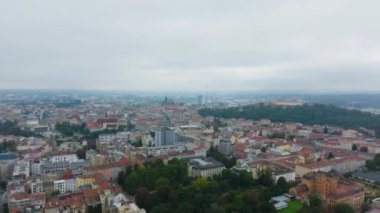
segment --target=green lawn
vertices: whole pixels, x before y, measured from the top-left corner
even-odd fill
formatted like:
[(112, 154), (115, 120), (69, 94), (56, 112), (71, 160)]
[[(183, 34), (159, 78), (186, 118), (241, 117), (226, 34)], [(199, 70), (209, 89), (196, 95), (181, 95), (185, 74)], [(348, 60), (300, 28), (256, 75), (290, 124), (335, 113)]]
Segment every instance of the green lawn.
[(278, 213), (296, 213), (300, 208), (301, 210), (302, 204), (300, 201), (295, 200), (288, 202), (288, 207), (284, 209), (279, 210)]

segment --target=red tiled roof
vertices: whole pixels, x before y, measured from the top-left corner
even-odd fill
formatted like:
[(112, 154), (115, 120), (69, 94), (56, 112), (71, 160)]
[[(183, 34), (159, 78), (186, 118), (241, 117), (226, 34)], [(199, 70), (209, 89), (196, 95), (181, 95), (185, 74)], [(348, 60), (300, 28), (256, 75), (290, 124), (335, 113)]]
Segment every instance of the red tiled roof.
[(122, 162), (118, 161), (120, 162), (115, 162), (107, 164), (97, 165), (87, 166), (83, 167), (83, 169), (88, 170), (97, 170), (106, 169), (118, 167), (122, 167), (124, 166)]
[(78, 195), (70, 195), (69, 197), (65, 197), (64, 199), (57, 201), (53, 201), (47, 202), (45, 206), (47, 209), (51, 208), (55, 208), (59, 207), (63, 208), (64, 207), (68, 207), (83, 206), (84, 204), (84, 199), (82, 195), (80, 194)]
[(40, 193), (37, 193), (32, 195), (32, 201), (41, 200), (46, 200), (46, 193), (44, 192)]
[(31, 195), (27, 193), (23, 192), (17, 192), (19, 193), (15, 193), (9, 197), (11, 198), (9, 199), (16, 200), (16, 201), (30, 199), (31, 197)]

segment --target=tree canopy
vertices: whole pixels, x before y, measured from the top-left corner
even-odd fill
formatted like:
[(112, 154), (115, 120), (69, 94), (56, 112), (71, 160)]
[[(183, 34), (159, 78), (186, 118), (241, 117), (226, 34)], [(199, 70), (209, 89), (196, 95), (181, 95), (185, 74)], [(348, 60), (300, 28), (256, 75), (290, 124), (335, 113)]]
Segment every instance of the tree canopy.
[[(252, 178), (252, 174), (246, 171), (236, 172), (227, 168), (219, 175), (212, 178), (201, 177), (195, 178), (188, 176), (187, 165), (183, 160), (173, 159), (166, 165), (160, 160), (145, 163), (143, 167), (129, 167), (119, 174), (118, 183), (123, 185), (123, 189), (130, 194), (135, 196), (137, 204), (149, 212), (234, 212), (275, 212), (273, 204), (269, 202), (270, 198), (274, 195), (274, 184), (270, 187), (265, 186), (256, 181)], [(279, 185), (283, 186), (284, 182), (282, 180)]]
[(0, 121), (0, 135), (8, 135), (21, 136), (25, 137), (38, 136), (38, 135), (32, 132), (27, 130), (23, 130), (19, 127), (17, 126), (17, 122), (7, 120), (5, 121)]
[(367, 160), (366, 162), (366, 166), (368, 170), (373, 171), (380, 171), (380, 154), (376, 154), (373, 160)]
[(240, 107), (220, 108), (204, 108), (199, 110), (199, 114), (204, 117), (209, 116), (213, 116), (219, 118), (241, 118), (257, 120), (264, 119), (269, 119), (275, 122), (297, 122), (309, 125), (319, 124), (320, 125), (330, 125), (359, 130), (362, 127), (375, 130), (378, 138), (380, 135), (380, 116), (369, 113), (358, 111), (360, 110), (351, 110), (329, 105), (317, 104), (288, 107), (258, 104), (260, 105), (249, 105)]
[(218, 161), (223, 163), (226, 167), (227, 168), (231, 168), (236, 165), (236, 161), (237, 161), (235, 157), (227, 157), (222, 154), (217, 150), (213, 147), (211, 147), (208, 152), (208, 157), (211, 157)]

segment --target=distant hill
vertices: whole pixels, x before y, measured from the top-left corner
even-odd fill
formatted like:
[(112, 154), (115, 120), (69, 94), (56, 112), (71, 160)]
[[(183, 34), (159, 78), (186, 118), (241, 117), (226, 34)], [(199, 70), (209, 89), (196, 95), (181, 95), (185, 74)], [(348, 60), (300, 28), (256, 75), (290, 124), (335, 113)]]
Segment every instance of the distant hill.
[(351, 110), (331, 105), (317, 104), (308, 104), (300, 106), (290, 107), (285, 107), (269, 105), (260, 105), (250, 105), (241, 107), (219, 108), (204, 108), (199, 110), (199, 114), (204, 117), (211, 116), (222, 118), (240, 118), (257, 120), (265, 118), (269, 119), (274, 122), (297, 122), (309, 125), (329, 125), (358, 130), (361, 127), (376, 130), (376, 136), (380, 138), (380, 116), (356, 110)]
[(302, 99), (308, 101), (334, 105), (343, 107), (348, 108), (362, 109), (365, 108), (380, 108), (380, 94), (342, 94), (338, 95), (315, 95), (303, 96)]

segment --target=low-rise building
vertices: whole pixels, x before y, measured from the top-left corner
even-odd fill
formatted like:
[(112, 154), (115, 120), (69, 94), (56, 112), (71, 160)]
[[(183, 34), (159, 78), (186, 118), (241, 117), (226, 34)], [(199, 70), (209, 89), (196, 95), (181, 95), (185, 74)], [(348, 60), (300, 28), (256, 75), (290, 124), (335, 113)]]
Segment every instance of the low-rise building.
[(59, 200), (55, 200), (47, 202), (43, 209), (43, 212), (47, 213), (51, 213), (64, 212), (64, 213), (69, 212), (79, 213), (80, 212), (86, 212), (86, 203), (82, 195), (71, 195), (73, 196), (68, 196), (63, 198)]
[(269, 161), (257, 161), (259, 162), (254, 162), (249, 164), (254, 180), (258, 178), (260, 172), (267, 170), (271, 171), (274, 180), (277, 182), (279, 178), (283, 177), (287, 182), (294, 181), (295, 181), (295, 172), (294, 170), (279, 164)]
[(41, 179), (37, 178), (38, 179), (31, 180), (30, 183), (30, 189), (32, 194), (34, 194), (44, 192), (43, 181)]
[(95, 182), (95, 177), (92, 175), (82, 175), (84, 176), (76, 177), (76, 188), (78, 188), (90, 185)]
[(234, 150), (234, 144), (230, 141), (221, 140), (218, 146), (218, 152), (219, 152), (224, 155), (227, 156), (229, 156), (233, 154)]
[(50, 160), (52, 163), (61, 162), (77, 162), (79, 160), (76, 154), (59, 154), (52, 156), (50, 159)]
[(44, 206), (46, 202), (46, 194), (45, 192), (41, 192), (39, 193), (33, 194), (31, 198), (31, 205), (35, 207), (36, 208), (40, 208)]
[(375, 209), (380, 210), (380, 197), (378, 198), (377, 198), (373, 200), (372, 201), (372, 208)]
[(29, 161), (24, 160), (20, 160), (19, 162), (18, 160), (14, 168), (12, 175), (12, 177), (21, 177), (25, 179), (28, 179), (30, 175), (30, 165)]
[(143, 209), (141, 209), (134, 203), (130, 203), (132, 204), (126, 204), (119, 207), (118, 208), (118, 212), (121, 213), (145, 213), (147, 212)]
[(80, 161), (74, 162), (70, 162), (72, 163), (66, 161), (58, 162), (45, 161), (41, 167), (42, 175), (44, 174), (48, 174), (61, 173), (66, 170), (71, 170), (74, 175), (77, 175), (82, 173), (82, 167), (86, 166), (89, 164), (88, 163), (82, 160)]
[(63, 179), (65, 180), (60, 180), (54, 181), (54, 191), (58, 191), (62, 194), (64, 194), (70, 192), (75, 192), (76, 190), (76, 186), (75, 179)]
[(358, 179), (363, 180), (367, 182), (374, 183), (380, 183), (380, 172), (365, 172), (359, 171), (361, 172), (356, 172), (352, 174), (353, 177)]
[(9, 196), (8, 203), (10, 209), (14, 208), (21, 209), (25, 208), (26, 207), (30, 206), (31, 202), (31, 195), (25, 192), (17, 192), (19, 193), (15, 193)]
[(160, 146), (154, 147), (148, 147), (147, 150), (147, 155), (150, 156), (158, 156), (164, 154), (168, 154), (166, 153), (174, 151), (179, 152), (183, 152), (187, 149), (186, 148), (184, 144), (175, 144), (173, 145)]
[(193, 177), (211, 177), (215, 175), (221, 174), (221, 173), (225, 167), (223, 164), (211, 158), (201, 157), (193, 157), (191, 158), (184, 158), (188, 165), (188, 174)]
[(290, 189), (290, 193), (299, 198), (304, 198), (309, 195), (317, 193), (325, 202), (327, 204), (345, 203), (352, 206), (355, 210), (360, 210), (364, 203), (365, 193), (364, 188), (353, 182), (349, 180), (344, 178), (336, 171), (333, 170), (329, 172), (323, 172), (319, 171), (306, 174), (302, 177), (302, 184), (299, 185)]
[(344, 157), (336, 159), (320, 161), (309, 163), (297, 164), (295, 168), (295, 172), (297, 176), (301, 177), (307, 173), (321, 171), (328, 172), (332, 170), (335, 170), (341, 173), (343, 173), (352, 172), (365, 165), (365, 159), (359, 157), (355, 157), (347, 156), (349, 157)]
[(126, 166), (124, 163), (120, 162), (116, 162), (107, 164), (99, 165), (95, 165), (83, 167), (83, 174), (87, 175), (92, 174), (99, 173), (104, 176), (107, 180), (116, 180), (120, 171), (122, 171), (125, 167)]

